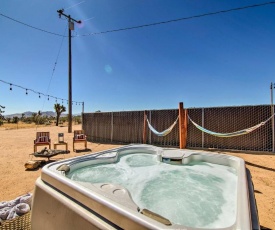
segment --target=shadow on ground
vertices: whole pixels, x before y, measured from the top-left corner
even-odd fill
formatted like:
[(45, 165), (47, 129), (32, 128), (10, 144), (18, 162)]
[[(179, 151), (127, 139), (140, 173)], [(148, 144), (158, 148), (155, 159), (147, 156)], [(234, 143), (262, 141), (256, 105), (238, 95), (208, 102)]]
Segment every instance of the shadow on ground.
[(261, 226), (260, 225), (261, 230), (272, 230), (272, 229), (267, 227)]
[(267, 167), (252, 163), (246, 161), (246, 164), (252, 166), (267, 170), (275, 172), (275, 169)]
[(88, 148), (86, 149), (75, 149), (76, 154), (77, 153), (84, 152), (91, 152), (92, 150)]

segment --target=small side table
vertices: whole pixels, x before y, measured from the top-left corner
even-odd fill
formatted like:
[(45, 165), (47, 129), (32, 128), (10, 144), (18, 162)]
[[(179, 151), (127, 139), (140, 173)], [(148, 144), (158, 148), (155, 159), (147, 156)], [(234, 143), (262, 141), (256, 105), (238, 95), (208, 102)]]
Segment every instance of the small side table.
[(66, 152), (68, 152), (68, 143), (66, 142), (55, 142), (54, 144), (54, 148), (55, 150), (57, 146), (60, 145), (65, 145), (66, 147)]

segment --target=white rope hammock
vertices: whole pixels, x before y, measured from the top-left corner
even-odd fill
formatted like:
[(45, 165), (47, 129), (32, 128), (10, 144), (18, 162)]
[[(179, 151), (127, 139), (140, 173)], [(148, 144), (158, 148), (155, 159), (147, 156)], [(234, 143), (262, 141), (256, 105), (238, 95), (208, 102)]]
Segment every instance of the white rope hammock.
[(147, 120), (148, 126), (152, 132), (158, 136), (165, 136), (169, 134), (172, 130), (176, 124), (178, 120), (179, 117), (177, 117), (176, 121), (167, 129), (161, 132), (159, 132), (154, 128), (153, 127), (150, 123), (148, 119)]
[(251, 132), (266, 124), (274, 115), (274, 113), (272, 116), (265, 121), (258, 124), (252, 127), (245, 129), (234, 132), (228, 133), (219, 133), (211, 131), (206, 129), (201, 126), (200, 126), (196, 123), (188, 116), (189, 119), (195, 126), (196, 127), (203, 132), (207, 133), (214, 136), (221, 137), (231, 137), (238, 136), (250, 133)]

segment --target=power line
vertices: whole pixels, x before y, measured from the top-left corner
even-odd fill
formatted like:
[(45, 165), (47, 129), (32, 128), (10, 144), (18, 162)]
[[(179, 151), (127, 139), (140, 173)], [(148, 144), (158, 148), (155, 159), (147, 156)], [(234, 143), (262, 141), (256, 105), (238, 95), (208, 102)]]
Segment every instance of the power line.
[(85, 0), (83, 1), (68, 7), (63, 10), (67, 10), (76, 6), (85, 2)]
[[(246, 6), (235, 8), (230, 9), (226, 10), (222, 10), (214, 12), (206, 13), (198, 15), (194, 15), (192, 16), (175, 19), (159, 22), (147, 24), (136, 26), (123, 28), (98, 32), (74, 36), (74, 37), (89, 36), (97, 35), (102, 34), (116, 32), (128, 30), (137, 29), (145, 27), (155, 26), (157, 25), (170, 23), (180, 21), (203, 17), (210, 16), (223, 13), (227, 13), (229, 12), (243, 10), (245, 9), (258, 7), (273, 4), (275, 4), (275, 1), (270, 1), (272, 2), (269, 2), (257, 4)], [(28, 27), (50, 34), (63, 37), (68, 37), (63, 35), (52, 32), (42, 29), (33, 26), (28, 24), (12, 18), (1, 13), (0, 12), (0, 16), (1, 16), (16, 22)], [(79, 4), (82, 3), (81, 1)]]
[[(55, 72), (55, 70), (59, 56), (62, 46), (64, 40), (64, 36), (63, 36), (61, 42), (58, 53), (56, 59), (56, 61), (55, 61), (52, 73), (48, 86), (46, 93), (47, 91), (47, 95), (51, 84), (52, 79)], [(43, 110), (46, 98), (45, 99), (43, 103), (42, 110)], [(68, 26), (66, 26), (63, 34), (64, 35), (66, 31), (66, 27)], [(63, 100), (62, 101), (63, 103)]]
[[(54, 64), (53, 70), (52, 73), (49, 84), (47, 91), (48, 92), (51, 82), (52, 79), (54, 74), (57, 63), (60, 53), (63, 43), (64, 39), (65, 36), (63, 36), (61, 42), (58, 52), (55, 63)], [(63, 34), (64, 35), (66, 31), (67, 27), (68, 26), (66, 26)]]
[(148, 24), (141, 25), (137, 26), (129, 27), (118, 29), (110, 30), (99, 32), (92, 33), (80, 35), (75, 36), (77, 37), (84, 36), (90, 36), (108, 33), (123, 31), (127, 30), (138, 29), (145, 27), (155, 26), (157, 25), (164, 24), (181, 21), (186, 20), (195, 19), (193, 18), (198, 18), (215, 15), (223, 13), (227, 13), (229, 12), (243, 10), (245, 9), (258, 7), (273, 4), (275, 4), (275, 1), (271, 1), (273, 2), (269, 2), (258, 4), (257, 4), (246, 6), (235, 8), (230, 9), (226, 10), (222, 10), (214, 12), (206, 13), (198, 15), (194, 15), (192, 16), (175, 19), (166, 21), (159, 22)]
[(0, 12), (0, 16), (2, 16), (6, 18), (21, 24), (23, 25), (31, 28), (34, 29), (47, 33), (58, 36), (64, 37), (63, 35), (55, 33), (48, 31), (47, 31), (43, 29), (38, 28), (25, 23), (12, 18), (1, 13)]
[[(62, 100), (62, 104), (64, 100), (65, 101), (69, 102), (67, 101), (69, 100), (61, 98), (57, 97), (47, 94), (45, 94), (41, 92), (36, 91), (32, 89), (23, 87), (19, 85), (13, 83), (7, 82), (3, 80), (0, 79), (0, 83), (1, 82), (5, 84), (10, 85), (10, 89), (11, 91), (13, 86), (14, 88), (14, 86), (22, 89), (26, 91), (26, 95), (28, 95), (28, 92), (32, 92), (39, 95), (39, 99), (42, 96), (47, 97), (49, 101), (49, 98), (52, 98), (56, 100), (57, 103), (57, 100)], [(81, 104), (85, 102), (83, 102), (71, 101), (77, 104)]]

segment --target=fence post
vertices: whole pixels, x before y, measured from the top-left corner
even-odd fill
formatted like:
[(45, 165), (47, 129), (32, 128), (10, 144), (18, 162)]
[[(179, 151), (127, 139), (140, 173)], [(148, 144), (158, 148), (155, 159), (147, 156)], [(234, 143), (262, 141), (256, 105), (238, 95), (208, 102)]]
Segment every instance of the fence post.
[(147, 120), (146, 109), (144, 112), (144, 122), (143, 137), (143, 144), (146, 144), (147, 134), (147, 123), (146, 118)]
[(179, 134), (180, 144), (179, 148), (182, 149), (186, 147), (186, 140), (187, 134), (186, 136), (187, 130), (186, 132), (187, 128), (187, 110), (184, 111), (183, 106), (183, 102), (180, 102), (179, 105)]
[(183, 148), (186, 148), (187, 144), (187, 133), (188, 119), (188, 110), (186, 109), (184, 109), (184, 137), (183, 144)]
[[(202, 127), (204, 127), (204, 108), (202, 108)], [(202, 132), (202, 148), (204, 148), (204, 132)]]
[(275, 140), (274, 125), (274, 121), (275, 123), (274, 118), (274, 111), (273, 96), (273, 84), (271, 81), (270, 91), (271, 89), (271, 107), (272, 123), (272, 151), (274, 154), (275, 150)]
[(111, 112), (111, 142), (113, 142), (113, 112)]
[[(149, 134), (149, 144), (152, 144), (152, 133), (150, 129)], [(151, 109), (149, 112), (149, 121), (151, 124), (152, 119), (152, 115), (151, 117), (152, 113), (151, 115)]]

